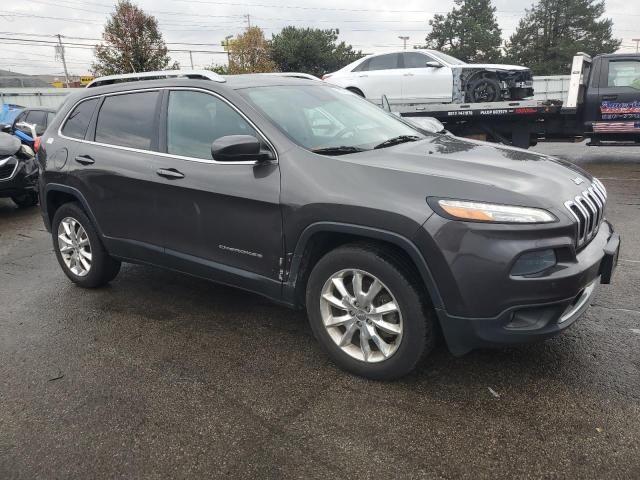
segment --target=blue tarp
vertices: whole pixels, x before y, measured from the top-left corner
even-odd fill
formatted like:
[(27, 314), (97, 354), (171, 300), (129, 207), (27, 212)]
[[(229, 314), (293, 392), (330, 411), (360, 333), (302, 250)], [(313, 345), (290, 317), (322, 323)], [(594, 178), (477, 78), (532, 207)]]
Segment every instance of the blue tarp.
[(11, 124), (17, 116), (25, 107), (19, 105), (11, 104), (4, 104), (0, 106), (0, 124)]

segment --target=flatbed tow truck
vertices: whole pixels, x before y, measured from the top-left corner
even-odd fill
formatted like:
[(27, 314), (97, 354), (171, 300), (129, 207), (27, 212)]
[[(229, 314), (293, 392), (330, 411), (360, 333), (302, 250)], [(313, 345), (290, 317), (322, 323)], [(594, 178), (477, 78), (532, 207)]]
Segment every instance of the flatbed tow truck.
[(536, 145), (537, 141), (559, 141), (578, 142), (589, 137), (591, 146), (610, 145), (640, 145), (640, 54), (609, 54), (592, 57), (579, 52), (572, 60), (571, 77), (567, 100), (531, 100), (460, 104), (394, 104), (387, 108), (403, 117), (435, 117), (454, 135), (498, 142), (524, 148)]

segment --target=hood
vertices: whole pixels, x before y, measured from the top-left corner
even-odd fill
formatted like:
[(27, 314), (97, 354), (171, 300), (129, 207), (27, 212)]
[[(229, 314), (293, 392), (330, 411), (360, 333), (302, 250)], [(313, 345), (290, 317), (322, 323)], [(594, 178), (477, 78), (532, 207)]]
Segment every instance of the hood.
[(392, 170), (399, 174), (424, 175), (425, 195), (545, 208), (564, 211), (564, 202), (575, 197), (591, 184), (592, 176), (570, 163), (556, 158), (520, 149), (460, 138), (448, 135), (435, 135), (428, 139), (346, 156), (342, 158), (370, 166)]
[(6, 133), (0, 133), (0, 159), (4, 159), (5, 157), (13, 155), (19, 151), (21, 146), (20, 140), (14, 136), (10, 135)]
[(477, 69), (475, 68), (490, 70), (504, 70), (521, 71), (525, 71), (530, 69), (522, 66), (499, 64), (468, 64), (461, 67), (466, 68), (470, 68)]

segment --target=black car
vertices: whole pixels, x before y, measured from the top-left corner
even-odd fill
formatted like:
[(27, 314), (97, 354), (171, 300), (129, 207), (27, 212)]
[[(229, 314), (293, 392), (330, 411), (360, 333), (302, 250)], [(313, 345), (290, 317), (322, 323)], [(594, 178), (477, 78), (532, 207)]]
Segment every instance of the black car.
[(39, 154), (41, 205), (45, 226), (51, 231), (56, 255), (65, 274), (79, 286), (95, 288), (116, 278), (122, 261), (153, 264), (258, 293), (292, 307), (306, 307), (313, 332), (334, 361), (349, 371), (372, 378), (394, 378), (410, 372), (431, 349), (440, 328), (452, 353), (462, 354), (478, 347), (506, 345), (548, 338), (571, 326), (587, 308), (598, 283), (609, 283), (617, 258), (619, 238), (605, 217), (607, 193), (601, 182), (567, 162), (522, 150), (423, 132), (346, 90), (319, 81), (256, 75), (222, 77), (212, 74), (209, 80), (172, 78), (118, 83), (86, 89), (70, 98), (45, 134)]
[(17, 125), (20, 123), (36, 124), (36, 132), (38, 136), (41, 136), (45, 131), (47, 127), (53, 120), (56, 114), (56, 109), (45, 107), (35, 107), (33, 108), (26, 108), (16, 117), (10, 127), (6, 127), (7, 133), (14, 133), (17, 129), (26, 132), (24, 133), (31, 134)]

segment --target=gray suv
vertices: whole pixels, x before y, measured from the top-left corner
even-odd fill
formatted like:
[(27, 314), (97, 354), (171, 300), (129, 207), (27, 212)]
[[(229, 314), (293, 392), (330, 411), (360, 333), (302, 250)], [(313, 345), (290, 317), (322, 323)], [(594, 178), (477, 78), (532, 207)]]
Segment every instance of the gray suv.
[(156, 72), (151, 79), (109, 78), (69, 98), (44, 136), (39, 154), (41, 209), (61, 267), (73, 283), (94, 289), (116, 278), (122, 262), (153, 264), (260, 294), (291, 307), (306, 308), (314, 335), (337, 364), (350, 372), (376, 379), (396, 378), (412, 371), (431, 350), (440, 331), (452, 353), (461, 355), (475, 348), (522, 343), (551, 337), (573, 324), (588, 306), (598, 283), (610, 283), (621, 241), (605, 217), (607, 193), (601, 182), (575, 166), (553, 158), (521, 150), (422, 131), (344, 89), (318, 81), (273, 75), (219, 76), (212, 73), (165, 79), (181, 74)]

